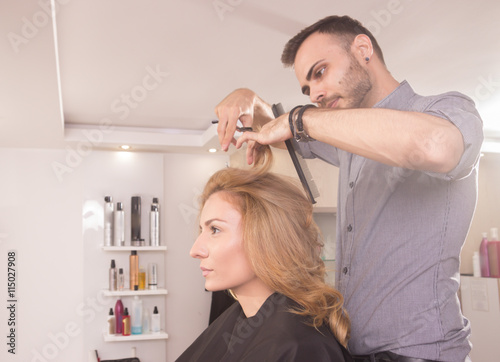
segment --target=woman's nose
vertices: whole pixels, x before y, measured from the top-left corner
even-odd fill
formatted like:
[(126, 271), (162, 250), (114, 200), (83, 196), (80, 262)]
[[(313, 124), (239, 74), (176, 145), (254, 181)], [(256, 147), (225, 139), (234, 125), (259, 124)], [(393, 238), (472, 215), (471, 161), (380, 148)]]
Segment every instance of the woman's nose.
[(190, 251), (190, 256), (194, 258), (206, 258), (208, 255), (208, 251), (204, 242), (203, 241), (203, 236), (201, 233), (195, 241)]

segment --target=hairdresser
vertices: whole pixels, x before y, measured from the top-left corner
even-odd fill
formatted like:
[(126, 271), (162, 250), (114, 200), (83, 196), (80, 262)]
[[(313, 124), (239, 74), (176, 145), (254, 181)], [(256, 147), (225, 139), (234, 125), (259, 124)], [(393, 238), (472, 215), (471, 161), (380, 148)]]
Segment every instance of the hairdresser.
[[(435, 96), (418, 96), (406, 81), (398, 82), (386, 67), (381, 49), (372, 34), (357, 21), (347, 17), (330, 16), (304, 29), (287, 43), (282, 54), (283, 65), (293, 67), (301, 90), (315, 104), (296, 108), (293, 113), (273, 118), (270, 106), (249, 89), (239, 89), (228, 95), (216, 108), (219, 138), (223, 149), (227, 150), (232, 141), (239, 148), (247, 142), (247, 162), (253, 163), (255, 150), (261, 145), (277, 144), (288, 139), (297, 140), (304, 157), (321, 159), (339, 167), (337, 227), (336, 286), (345, 298), (345, 307), (351, 318), (351, 337), (348, 346), (356, 361), (468, 361), (470, 349), (470, 323), (461, 313), (458, 296), (460, 252), (470, 225), (477, 199), (477, 171), (483, 137), (481, 120), (471, 99), (455, 91)], [(247, 127), (252, 127), (258, 132), (245, 132), (234, 142), (234, 133), (238, 119)]]

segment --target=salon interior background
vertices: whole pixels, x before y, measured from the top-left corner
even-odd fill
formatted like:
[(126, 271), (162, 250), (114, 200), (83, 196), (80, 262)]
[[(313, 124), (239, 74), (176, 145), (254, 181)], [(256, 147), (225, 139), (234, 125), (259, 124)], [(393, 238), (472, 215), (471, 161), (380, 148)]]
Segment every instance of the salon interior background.
[[(100, 316), (89, 303), (82, 284), (98, 288), (100, 272), (108, 267), (107, 259), (100, 265), (83, 253), (81, 202), (89, 185), (94, 195), (105, 189), (105, 181), (125, 193), (133, 189), (156, 193), (164, 199), (168, 251), (164, 283), (169, 290), (164, 323), (169, 334), (166, 348), (155, 346), (164, 360), (172, 360), (205, 328), (210, 295), (204, 291), (196, 261), (191, 261), (187, 253), (194, 238), (185, 220), (193, 221), (196, 214), (196, 193), (210, 174), (227, 163), (227, 154), (207, 154), (207, 149), (218, 145), (213, 109), (220, 99), (236, 87), (250, 87), (269, 102), (282, 102), (286, 110), (309, 101), (301, 94), (292, 70), (283, 68), (279, 60), (284, 43), (301, 28), (329, 14), (347, 14), (362, 21), (379, 39), (389, 69), (398, 80), (407, 79), (418, 93), (430, 95), (456, 89), (475, 99), (485, 123), (486, 142), (480, 172), (478, 209), (462, 257), (462, 273), (472, 273), (472, 254), (479, 244), (480, 233), (500, 224), (497, 181), (500, 177), (498, 146), (500, 139), (500, 36), (498, 28), (499, 1), (407, 0), (307, 1), (263, 0), (106, 0), (4, 0), (0, 2), (0, 167), (2, 174), (0, 181), (0, 268), (6, 261), (6, 251), (13, 247), (19, 252), (20, 292), (18, 357), (29, 362), (37, 352), (48, 361), (68, 361), (95, 347), (119, 357), (124, 345), (105, 345), (93, 326), (101, 327)], [(92, 321), (77, 316), (80, 309), (96, 313)], [(121, 144), (130, 144), (132, 152), (114, 155)], [(130, 183), (135, 174), (145, 174), (147, 182)], [(40, 257), (53, 261), (40, 268)], [(12, 357), (0, 349), (0, 360)], [(92, 256), (106, 258), (97, 248)], [(0, 277), (0, 288), (6, 289), (4, 276)], [(7, 309), (0, 313), (0, 320), (6, 320)]]

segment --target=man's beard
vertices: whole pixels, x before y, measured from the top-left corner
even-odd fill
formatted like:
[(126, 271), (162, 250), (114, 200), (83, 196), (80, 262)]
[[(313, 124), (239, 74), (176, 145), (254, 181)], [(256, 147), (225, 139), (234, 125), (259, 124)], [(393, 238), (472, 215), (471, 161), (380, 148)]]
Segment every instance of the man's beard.
[(372, 88), (372, 84), (367, 71), (360, 65), (353, 55), (349, 53), (350, 61), (349, 69), (341, 81), (344, 87), (344, 95), (342, 98), (347, 102), (344, 108), (360, 108), (366, 96)]

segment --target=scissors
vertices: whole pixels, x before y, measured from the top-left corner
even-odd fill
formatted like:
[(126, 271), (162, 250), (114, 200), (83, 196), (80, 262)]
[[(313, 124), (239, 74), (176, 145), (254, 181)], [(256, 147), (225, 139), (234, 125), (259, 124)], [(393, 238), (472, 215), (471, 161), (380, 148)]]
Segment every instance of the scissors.
[[(236, 127), (236, 129), (240, 132), (253, 131), (252, 127)], [(220, 121), (216, 120), (212, 120), (212, 124), (216, 124)]]

